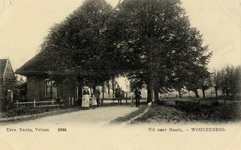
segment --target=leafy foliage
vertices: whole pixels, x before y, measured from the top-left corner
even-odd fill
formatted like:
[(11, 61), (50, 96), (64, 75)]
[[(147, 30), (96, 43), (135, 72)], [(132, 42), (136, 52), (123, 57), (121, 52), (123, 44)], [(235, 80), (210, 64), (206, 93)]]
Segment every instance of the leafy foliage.
[(222, 90), (223, 95), (227, 96), (231, 96), (234, 97), (240, 95), (241, 89), (241, 66), (233, 67), (235, 66), (227, 66), (216, 72), (215, 75), (213, 79), (215, 89), (217, 90), (220, 89)]
[(49, 34), (42, 45), (42, 51), (44, 51), (46, 55), (46, 60), (52, 65), (48, 68), (53, 71), (53, 75), (60, 74), (64, 72), (68, 74), (73, 74), (77, 75), (81, 78), (87, 80), (94, 80), (97, 82), (103, 82), (109, 79), (112, 75), (108, 75), (108, 71), (110, 68), (107, 64), (108, 58), (103, 52), (104, 48), (103, 46), (105, 42), (105, 36), (103, 33), (106, 28), (106, 24), (111, 14), (110, 12), (112, 11), (111, 6), (107, 4), (104, 0), (89, 0), (82, 3), (84, 4), (71, 14), (62, 22), (52, 27)]
[(105, 0), (86, 0), (78, 9), (71, 14), (62, 22), (52, 27), (49, 34), (42, 45), (42, 51), (47, 64), (52, 64), (49, 68), (52, 75), (64, 73), (69, 75), (74, 74), (78, 76), (80, 81), (85, 80), (97, 84), (101, 84), (117, 75), (126, 75), (132, 82), (139, 87), (143, 87), (143, 85), (147, 85), (148, 91), (148, 100), (152, 99), (150, 96), (153, 88), (155, 93), (160, 92), (165, 92), (172, 88), (179, 89), (187, 87), (191, 90), (195, 90), (199, 84), (199, 80), (206, 78), (208, 73), (206, 66), (212, 53), (208, 53), (208, 46), (203, 46), (202, 36), (196, 28), (191, 27), (187, 16), (179, 0), (124, 0), (113, 9), (107, 4)]
[(135, 79), (141, 83), (139, 84), (145, 83), (148, 87), (152, 87), (153, 81), (157, 87), (168, 91), (169, 88), (182, 88), (187, 85), (191, 89), (197, 89), (195, 87), (198, 83), (198, 79), (207, 77), (208, 72), (206, 66), (210, 57), (211, 57), (212, 53), (207, 53), (209, 47), (205, 46), (202, 46), (202, 36), (197, 29), (191, 27), (187, 16), (185, 16), (185, 11), (181, 6), (180, 1), (176, 0), (169, 1), (159, 0), (125, 0), (118, 5), (116, 11), (118, 20), (114, 26), (118, 26), (118, 30), (121, 32), (119, 45), (123, 50), (123, 54), (125, 61), (126, 70), (134, 70), (127, 74), (130, 79)]

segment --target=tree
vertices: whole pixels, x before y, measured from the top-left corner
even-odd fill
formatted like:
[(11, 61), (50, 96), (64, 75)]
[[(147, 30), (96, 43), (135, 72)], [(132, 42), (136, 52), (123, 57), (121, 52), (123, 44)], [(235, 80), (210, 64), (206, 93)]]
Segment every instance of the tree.
[(212, 53), (207, 53), (208, 47), (202, 45), (202, 36), (196, 28), (192, 28), (179, 0), (125, 0), (118, 4), (114, 10), (103, 0), (88, 0), (61, 23), (56, 25), (51, 29), (49, 34), (42, 46), (42, 51), (48, 64), (49, 64), (54, 75), (64, 71), (69, 73), (78, 75), (80, 79), (89, 78), (100, 83), (122, 74), (127, 74), (128, 79), (135, 79), (143, 84), (147, 85), (148, 93), (148, 101), (158, 100), (158, 92), (165, 92), (172, 88), (181, 88), (190, 84), (190, 80), (197, 82), (192, 76), (199, 77), (196, 72), (202, 72), (206, 70), (207, 62)]
[(223, 95), (230, 96), (232, 83), (233, 77), (232, 78), (233, 71), (233, 67), (229, 68), (231, 67), (227, 65), (227, 66), (220, 71), (222, 76), (221, 85), (221, 87)]
[(51, 28), (49, 33), (41, 47), (41, 51), (44, 52), (44, 58), (47, 62), (47, 64), (52, 64), (48, 66), (53, 76), (61, 74), (65, 71), (65, 76), (68, 75), (75, 74), (79, 79), (91, 82), (95, 84), (100, 84), (110, 79), (113, 73), (110, 72), (110, 69), (108, 59), (103, 51), (106, 49), (105, 45), (106, 39), (103, 33), (106, 28), (107, 22), (111, 14), (112, 10), (111, 6), (107, 4), (105, 0), (85, 0), (81, 6), (66, 18), (60, 23), (55, 25)]
[(239, 67), (236, 67), (234, 75), (234, 83), (233, 90), (232, 91), (233, 95), (237, 95), (240, 94), (241, 90), (241, 66), (237, 66)]
[(214, 71), (213, 78), (213, 85), (215, 89), (216, 98), (218, 96), (217, 92), (219, 88), (220, 89), (221, 88), (221, 84), (222, 78), (220, 71)]
[(205, 90), (209, 89), (212, 85), (212, 79), (211, 78), (212, 74), (210, 74), (207, 78), (203, 79), (201, 83), (201, 87), (203, 94), (203, 98), (205, 98)]
[(234, 66), (227, 66), (223, 68), (219, 71), (220, 76), (218, 82), (218, 84), (222, 91), (223, 95), (227, 96), (231, 96), (233, 97), (237, 95), (240, 91), (240, 78), (241, 67), (239, 66), (235, 68)]
[(186, 85), (187, 90), (192, 91), (195, 93), (197, 99), (198, 97), (199, 99), (198, 90), (199, 89), (201, 88), (203, 91), (203, 95), (205, 98), (205, 91), (208, 87), (205, 82), (207, 81), (205, 81), (210, 75), (210, 73), (206, 70), (208, 69), (202, 66), (195, 66), (194, 71), (188, 74), (187, 72), (187, 76), (186, 81), (185, 87)]
[[(131, 78), (137, 75), (144, 81), (147, 86), (148, 92), (148, 101), (152, 101), (153, 97), (153, 93), (155, 93), (155, 99), (158, 99), (157, 94), (158, 89), (161, 88), (167, 89), (175, 87), (179, 84), (180, 87), (185, 86), (181, 78), (186, 79), (183, 81), (188, 82), (192, 79), (191, 75), (198, 71), (194, 69), (199, 69), (198, 72), (202, 72), (205, 68), (210, 57), (212, 53), (204, 54), (208, 51), (208, 46), (202, 46), (202, 37), (197, 29), (191, 27), (188, 18), (185, 14), (185, 10), (182, 8), (179, 0), (173, 0), (169, 1), (163, 0), (125, 0), (118, 5), (115, 13), (118, 19), (114, 23), (113, 27), (116, 27), (114, 31), (118, 30), (119, 45), (123, 52), (122, 57), (125, 61), (126, 70), (135, 70), (128, 76)], [(180, 78), (179, 83), (171, 81), (177, 78)], [(183, 77), (189, 73), (188, 77)], [(192, 82), (196, 84), (196, 79)]]

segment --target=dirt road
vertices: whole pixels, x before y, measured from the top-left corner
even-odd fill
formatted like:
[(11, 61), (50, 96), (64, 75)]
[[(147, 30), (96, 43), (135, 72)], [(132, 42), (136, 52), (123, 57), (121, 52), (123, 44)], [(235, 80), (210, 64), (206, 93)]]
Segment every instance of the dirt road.
[[(150, 149), (157, 150), (163, 147), (166, 149), (179, 149), (180, 147), (189, 148), (191, 142), (185, 142), (188, 141), (198, 141), (197, 145), (190, 149), (199, 149), (209, 142), (213, 145), (213, 141), (202, 141), (205, 139), (210, 139), (210, 133), (197, 133), (202, 136), (201, 141), (196, 132), (184, 132), (180, 133), (164, 132), (153, 132), (148, 129), (153, 128), (165, 128), (176, 127), (172, 125), (166, 127), (161, 125), (153, 125), (149, 124), (146, 126), (136, 127), (138, 126), (112, 126), (108, 125), (108, 122), (120, 116), (124, 116), (138, 109), (137, 108), (128, 106), (111, 106), (109, 107), (102, 107), (94, 109), (86, 110), (59, 115), (23, 122), (19, 122), (15, 124), (6, 124), (0, 126), (0, 149), (7, 150), (49, 150), (57, 149), (64, 150), (90, 150), (94, 149), (99, 150), (99, 149), (112, 150), (141, 150)], [(228, 146), (225, 144), (230, 144), (229, 140), (223, 139), (220, 143), (220, 137), (222, 137), (224, 133), (215, 133), (215, 137), (211, 137), (212, 139), (216, 139), (214, 146), (209, 148), (205, 147), (206, 150), (221, 149), (215, 146), (221, 143), (225, 143), (220, 146)], [(229, 132), (229, 129), (227, 128), (228, 137), (235, 137), (233, 132)], [(183, 127), (177, 127), (184, 129), (182, 130), (190, 129), (190, 127)], [(200, 126), (192, 126), (196, 128)], [(236, 131), (237, 128), (232, 128)]]
[(5, 127), (3, 126), (12, 127), (20, 127), (39, 126), (43, 126), (47, 127), (54, 126), (59, 127), (70, 126), (81, 126), (92, 125), (101, 127), (102, 126), (107, 124), (112, 120), (113, 120), (118, 117), (127, 115), (133, 111), (137, 110), (138, 109), (134, 107), (130, 107), (129, 105), (127, 106), (116, 106), (106, 107), (94, 108), (96, 109), (91, 108), (87, 110), (82, 110), (75, 112), (68, 113), (54, 116), (51, 116), (43, 118), (27, 121), (15, 123), (7, 124), (0, 125), (0, 127)]
[(85, 110), (53, 116), (22, 122), (8, 124), (4, 124), (0, 125), (0, 131), (1, 135), (0, 140), (0, 147), (7, 150), (10, 149), (37, 149), (57, 149), (52, 147), (57, 145), (58, 149), (76, 149), (76, 147), (72, 147), (70, 143), (76, 142), (81, 145), (82, 149), (89, 149), (89, 147), (95, 147), (94, 143), (98, 143), (101, 145), (100, 141), (109, 143), (110, 142), (102, 139), (107, 135), (107, 139), (112, 136), (113, 131), (108, 125), (109, 122), (121, 116), (124, 116), (138, 109), (129, 105), (127, 106), (118, 106), (102, 107), (94, 109)]

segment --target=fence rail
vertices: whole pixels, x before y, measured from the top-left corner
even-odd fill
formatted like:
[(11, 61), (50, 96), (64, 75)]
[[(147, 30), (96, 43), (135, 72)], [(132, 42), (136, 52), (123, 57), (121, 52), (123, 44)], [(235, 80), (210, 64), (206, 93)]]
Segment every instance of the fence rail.
[[(53, 104), (57, 101), (53, 99), (50, 101), (38, 101), (34, 100), (33, 102), (18, 102), (18, 101), (17, 99), (16, 103), (13, 104), (17, 105), (17, 107), (20, 105), (29, 104), (33, 104), (34, 107), (38, 107), (53, 106), (59, 106), (57, 105)], [(46, 103), (44, 104), (49, 103), (51, 103), (51, 105), (44, 105), (36, 106), (36, 104), (40, 104), (41, 103)]]

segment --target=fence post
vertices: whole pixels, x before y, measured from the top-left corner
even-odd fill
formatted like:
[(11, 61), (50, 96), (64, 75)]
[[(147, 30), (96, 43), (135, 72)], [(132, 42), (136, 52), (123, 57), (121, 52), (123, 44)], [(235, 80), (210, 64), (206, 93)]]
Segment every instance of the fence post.
[(69, 107), (71, 104), (71, 98), (69, 96)]
[(72, 97), (72, 105), (74, 105), (74, 97)]
[(133, 102), (134, 104), (133, 100), (133, 96), (131, 94), (131, 107), (133, 107)]
[(52, 98), (52, 105), (54, 105), (54, 100)]
[(35, 99), (34, 98), (34, 108), (36, 105)]
[(18, 99), (16, 102), (18, 108)]

